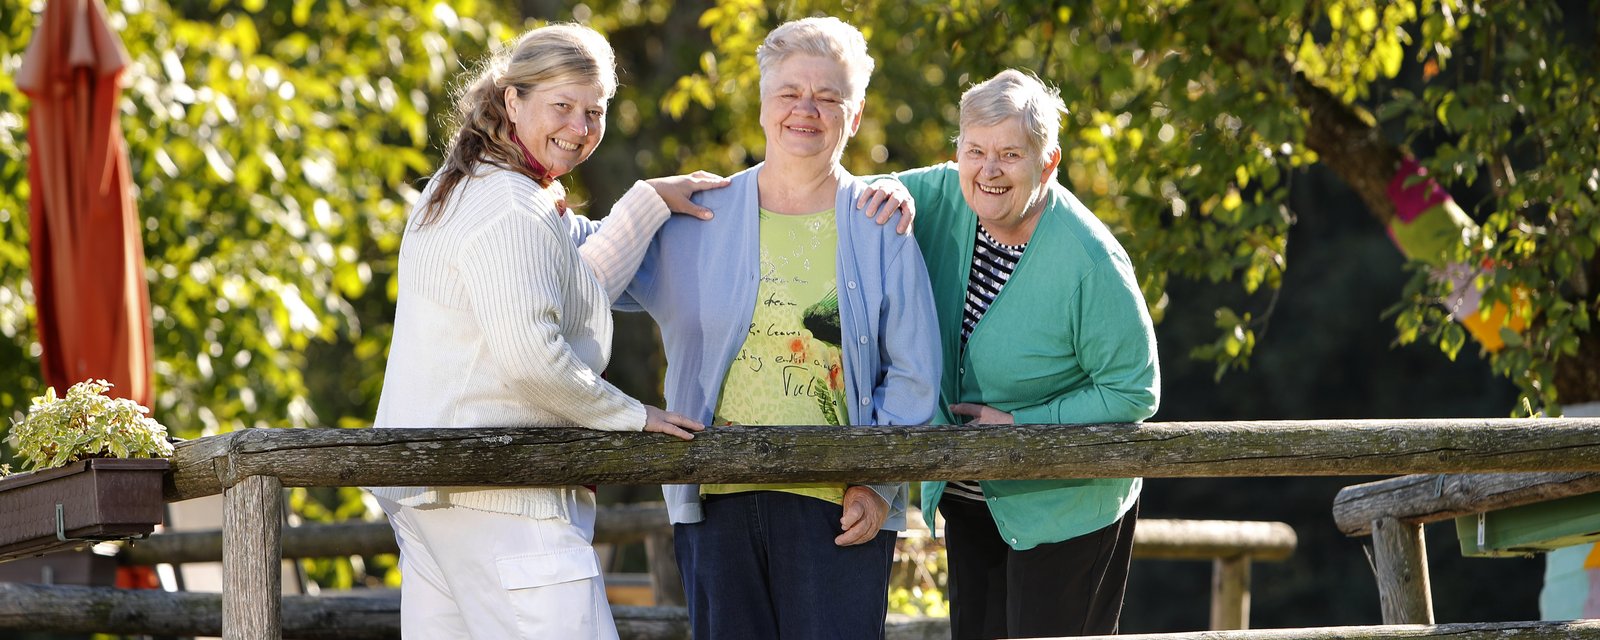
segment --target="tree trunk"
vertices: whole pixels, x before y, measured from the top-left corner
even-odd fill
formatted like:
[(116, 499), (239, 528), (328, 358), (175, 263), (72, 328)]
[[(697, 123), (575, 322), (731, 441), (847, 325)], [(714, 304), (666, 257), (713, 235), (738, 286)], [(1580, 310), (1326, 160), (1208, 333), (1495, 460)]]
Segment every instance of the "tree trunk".
[(1373, 216), (1386, 226), (1395, 214), (1394, 204), (1387, 196), (1387, 188), (1405, 154), (1398, 146), (1388, 141), (1372, 121), (1371, 115), (1347, 104), (1297, 71), (1293, 75), (1295, 96), (1309, 116), (1305, 144), (1320, 156), (1321, 161), (1357, 193)]
[[(1568, 405), (1600, 401), (1600, 332), (1600, 314), (1600, 310), (1590, 305), (1591, 319), (1590, 330), (1579, 335), (1578, 354), (1564, 357), (1556, 362), (1555, 373), (1552, 382), (1557, 390), (1562, 404)], [(1586, 301), (1594, 299), (1594, 286), (1600, 282), (1600, 259), (1590, 259), (1584, 278), (1580, 283), (1579, 297)]]
[[(1387, 140), (1365, 111), (1347, 104), (1299, 72), (1294, 72), (1294, 93), (1300, 105), (1308, 111), (1308, 123), (1305, 144), (1319, 155), (1322, 162), (1354, 190), (1377, 220), (1387, 226), (1395, 214), (1394, 204), (1387, 195), (1387, 187), (1406, 152), (1399, 146)], [(1600, 400), (1600, 333), (1600, 318), (1596, 318), (1589, 331), (1581, 333), (1578, 354), (1559, 357), (1552, 381), (1561, 402), (1567, 404)], [(1592, 300), (1589, 283), (1600, 282), (1600, 260), (1591, 260), (1586, 270), (1587, 278), (1579, 282), (1577, 294), (1581, 300)]]

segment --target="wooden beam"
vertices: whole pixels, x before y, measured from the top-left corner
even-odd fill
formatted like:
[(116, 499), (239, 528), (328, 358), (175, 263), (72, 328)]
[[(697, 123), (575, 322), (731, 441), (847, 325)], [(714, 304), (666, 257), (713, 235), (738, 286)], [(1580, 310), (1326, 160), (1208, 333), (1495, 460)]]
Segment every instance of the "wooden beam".
[(1337, 495), (1333, 504), (1333, 515), (1338, 528), (1349, 536), (1369, 535), (1371, 521), (1385, 517), (1393, 517), (1403, 522), (1423, 524), (1453, 519), (1460, 516), (1529, 504), (1600, 491), (1600, 473), (1559, 472), (1555, 473), (1453, 474), (1413, 475), (1345, 487)]
[(235, 440), (242, 432), (231, 432), (177, 443), (174, 454), (169, 460), (171, 470), (164, 479), (164, 497), (169, 503), (189, 498), (221, 494), (223, 487), (220, 478), (226, 474), (218, 469), (218, 465), (226, 461), (227, 455)]
[[(312, 523), (283, 528), (281, 546), (283, 558), (315, 558), (360, 555), (392, 554), (399, 552), (392, 529), (387, 521), (370, 522)], [(146, 539), (131, 542), (122, 552), (122, 559), (131, 564), (149, 565), (163, 563), (177, 564), (220, 561), (223, 556), (221, 531), (215, 530), (158, 533)], [(594, 543), (599, 544), (625, 544), (645, 540), (648, 536), (664, 530), (670, 532), (665, 506), (661, 503), (600, 506), (597, 512)]]
[[(0, 583), (0, 631), (51, 631), (59, 633), (101, 633), (181, 636), (218, 635), (221, 629), (221, 604), (219, 594), (123, 590), (107, 588)], [(1362, 626), (1101, 636), (1099, 640), (1374, 640), (1440, 638), (1452, 640), (1532, 640), (1593, 638), (1600, 633), (1600, 620), (1428, 625)], [(395, 591), (377, 591), (371, 597), (288, 596), (284, 598), (284, 637), (311, 640), (383, 640), (399, 637), (399, 597)], [(674, 607), (611, 607), (622, 639), (647, 640), (688, 637), (686, 610)], [(911, 637), (901, 632), (937, 629), (942, 620), (920, 619), (905, 622), (891, 616), (888, 637)]]
[(280, 615), (281, 589), (281, 573), (282, 486), (275, 477), (251, 475), (226, 490), (223, 538), (223, 568), (222, 637), (226, 640), (278, 640), (283, 637)]
[(1210, 630), (1249, 629), (1249, 623), (1251, 566), (1249, 559), (1241, 557), (1214, 559), (1211, 601)]
[(1297, 545), (1297, 537), (1292, 527), (1282, 522), (1209, 520), (1140, 519), (1135, 529), (1133, 558), (1149, 559), (1202, 560), (1217, 558), (1244, 558), (1248, 560), (1277, 562), (1289, 559)]
[[(0, 582), (0, 636), (9, 637), (14, 632), (32, 631), (65, 634), (97, 633), (167, 637), (223, 635), (222, 597), (219, 593), (174, 592), (71, 586), (48, 586)], [(312, 640), (370, 640), (399, 637), (399, 597), (397, 593), (387, 598), (284, 596), (282, 627), (285, 637)]]
[[(1133, 555), (1134, 559), (1197, 560), (1242, 556), (1254, 561), (1278, 562), (1291, 556), (1297, 544), (1297, 536), (1289, 524), (1278, 522), (1209, 520), (1141, 519), (1135, 531)], [(360, 555), (394, 554), (398, 552), (392, 529), (386, 521), (299, 525), (282, 529), (281, 545), (283, 558), (312, 558)], [(672, 549), (666, 509), (662, 503), (601, 506), (597, 511), (595, 543), (624, 544), (666, 535), (652, 552), (652, 557), (669, 556)], [(147, 565), (167, 563), (219, 562), (223, 556), (220, 530), (161, 533), (132, 543), (122, 551), (122, 560), (130, 564)]]
[(1423, 525), (1404, 523), (1392, 518), (1384, 518), (1372, 523), (1374, 566), (1380, 597), (1382, 617), (1385, 624), (1434, 624)]
[(668, 531), (649, 536), (645, 540), (646, 554), (652, 589), (658, 605), (683, 606), (687, 605), (687, 597), (683, 585), (680, 567), (676, 562), (674, 538), (670, 529)]
[[(56, 586), (0, 583), (0, 636), (9, 637), (9, 632), (98, 633), (163, 636), (222, 636), (222, 595), (215, 593), (169, 592), (98, 587)], [(285, 596), (283, 600), (283, 637), (304, 640), (388, 640), (400, 638), (400, 596), (398, 590), (352, 591), (339, 596)], [(611, 606), (620, 637), (626, 640), (684, 640), (690, 637), (686, 610), (681, 607)], [(894, 622), (889, 623), (889, 638), (923, 637), (905, 635)], [(948, 638), (947, 625), (940, 636)]]
[[(626, 484), (693, 482), (899, 481), (941, 477), (981, 479), (1292, 476), (1473, 472), (1600, 471), (1600, 418), (1550, 418), (1546, 419), (1340, 420), (1062, 425), (859, 427), (717, 427), (686, 443), (659, 434), (607, 432), (569, 428), (377, 429), (254, 429), (228, 434), (226, 446), (203, 439), (178, 446), (169, 500), (207, 495), (250, 475), (276, 476), (287, 486), (528, 486), (581, 483)], [(194, 457), (212, 457), (208, 465)]]

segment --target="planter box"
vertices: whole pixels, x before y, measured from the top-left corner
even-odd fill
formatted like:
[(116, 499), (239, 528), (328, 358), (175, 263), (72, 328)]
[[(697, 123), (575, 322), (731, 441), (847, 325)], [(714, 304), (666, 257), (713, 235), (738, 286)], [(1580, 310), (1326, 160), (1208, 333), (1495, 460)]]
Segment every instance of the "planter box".
[(111, 587), (116, 584), (118, 561), (116, 556), (98, 554), (92, 548), (52, 553), (36, 557), (20, 558), (0, 563), (0, 582), (48, 585), (65, 585)]
[(88, 459), (60, 468), (22, 474), (0, 479), (0, 562), (83, 546), (89, 541), (143, 537), (162, 521), (163, 505), (162, 481), (169, 464), (165, 459)]
[(1455, 522), (1462, 555), (1472, 557), (1495, 557), (1528, 556), (1560, 548), (1600, 540), (1600, 493), (1591, 493), (1478, 514), (1458, 517)]

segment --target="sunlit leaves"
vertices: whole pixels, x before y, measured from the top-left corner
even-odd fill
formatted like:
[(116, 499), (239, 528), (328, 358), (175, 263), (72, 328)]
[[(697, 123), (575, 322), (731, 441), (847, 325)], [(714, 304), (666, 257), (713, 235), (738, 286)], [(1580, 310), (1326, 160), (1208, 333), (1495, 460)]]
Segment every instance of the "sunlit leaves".
[(1239, 315), (1231, 309), (1225, 307), (1217, 310), (1215, 314), (1215, 327), (1220, 331), (1220, 336), (1210, 344), (1195, 347), (1191, 352), (1191, 357), (1216, 363), (1214, 378), (1220, 380), (1230, 370), (1248, 368), (1249, 360), (1256, 346), (1256, 334), (1250, 313)]
[[(482, 6), (415, 1), (369, 5), (267, 0), (236, 5), (197, 5), (150, 2), (109, 7), (134, 63), (127, 76), (123, 110), (138, 207), (147, 221), (145, 237), (156, 338), (157, 412), (183, 436), (257, 425), (317, 425), (315, 390), (306, 377), (314, 344), (341, 344), (363, 356), (339, 356), (335, 410), (348, 411), (351, 403), (344, 388), (371, 388), (381, 371), (391, 300), (389, 284), (406, 201), (416, 193), (409, 184), (431, 170), (438, 143), (438, 114), (457, 70), (511, 28), (481, 19)], [(0, 43), (26, 42), (35, 17), (21, 11), (26, 20), (7, 21)], [(12, 395), (32, 384), (33, 371), (5, 371), (0, 387)], [(0, 111), (10, 111), (19, 100), (6, 75), (0, 87)], [(25, 260), (3, 271), (7, 291), (27, 276)], [(27, 234), (0, 235), (0, 257), (10, 256)], [(32, 332), (11, 332), (7, 350), (25, 345)], [(0, 178), (18, 186), (9, 168), (26, 165), (7, 162)], [(368, 417), (374, 394), (353, 405)], [(9, 185), (1, 194), (27, 192)]]

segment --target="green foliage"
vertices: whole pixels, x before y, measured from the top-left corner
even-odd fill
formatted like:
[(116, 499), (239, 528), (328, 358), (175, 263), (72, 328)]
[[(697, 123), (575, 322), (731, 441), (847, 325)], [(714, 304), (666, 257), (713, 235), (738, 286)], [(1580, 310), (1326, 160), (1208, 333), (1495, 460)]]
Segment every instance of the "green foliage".
[(897, 538), (893, 564), (890, 575), (888, 601), (890, 612), (904, 615), (944, 617), (949, 616), (949, 603), (946, 597), (948, 589), (948, 565), (944, 542), (929, 535), (908, 535)]
[[(713, 42), (699, 73), (679, 81), (661, 102), (668, 116), (716, 120), (732, 112), (731, 129), (684, 130), (691, 153), (680, 154), (682, 167), (734, 171), (761, 154), (754, 47), (780, 21), (815, 14), (836, 14), (863, 28), (877, 63), (860, 132), (846, 153), (845, 165), (861, 175), (918, 166), (950, 158), (959, 92), (1007, 67), (1027, 68), (1060, 88), (1071, 112), (1063, 132), (1064, 180), (1109, 225), (1132, 255), (1154, 317), (1164, 319), (1169, 277), (1234, 282), (1261, 305), (1260, 313), (1218, 310), (1218, 340), (1194, 352), (1224, 371), (1244, 366), (1270, 316), (1271, 301), (1288, 265), (1289, 176), (1320, 159), (1308, 145), (1307, 108), (1292, 79), (1300, 72), (1348, 103), (1360, 118), (1370, 106), (1386, 125), (1404, 125), (1396, 144), (1444, 141), (1424, 162), (1460, 198), (1484, 188), (1480, 175), (1492, 176), (1491, 199), (1473, 213), (1490, 242), (1472, 257), (1502, 267), (1488, 276), (1489, 300), (1504, 299), (1516, 286), (1533, 292), (1532, 309), (1540, 321), (1491, 358), (1497, 371), (1517, 381), (1539, 404), (1554, 404), (1553, 363), (1576, 350), (1596, 305), (1596, 291), (1582, 279), (1600, 241), (1595, 204), (1600, 188), (1600, 94), (1592, 34), (1553, 3), (1533, 1), (1492, 3), (1445, 0), (1278, 0), (1250, 3), (1185, 1), (1077, 3), (1071, 8), (1039, 3), (974, 0), (936, 3), (795, 1), (772, 5), (749, 0), (715, 2), (700, 18)], [(1396, 311), (1401, 343), (1423, 338), (1452, 358), (1467, 345), (1464, 331), (1439, 306), (1446, 289), (1420, 272)]]
[[(1599, 299), (1593, 278), (1595, 246), (1600, 243), (1600, 212), (1595, 205), (1600, 183), (1600, 82), (1596, 82), (1594, 7), (1589, 8), (1588, 26), (1548, 1), (1444, 4), (1451, 9), (1422, 17), (1423, 45), (1416, 52), (1424, 85), (1420, 93), (1397, 87), (1390, 108), (1379, 111), (1389, 121), (1403, 124), (1409, 142), (1446, 139), (1424, 162), (1455, 194), (1485, 192), (1489, 195), (1474, 214), (1488, 243), (1467, 245), (1474, 252), (1468, 262), (1496, 267), (1479, 281), (1486, 287), (1485, 303), (1512, 303), (1513, 292), (1526, 292), (1534, 324), (1519, 334), (1503, 330), (1507, 348), (1489, 355), (1493, 369), (1515, 381), (1535, 407), (1557, 407), (1560, 396), (1554, 382), (1557, 361), (1576, 356), (1581, 337), (1595, 338), (1589, 321)], [(1436, 306), (1448, 289), (1419, 270), (1395, 311), (1401, 344), (1421, 338), (1437, 345), (1451, 359), (1466, 341), (1460, 330)], [(1597, 389), (1569, 390), (1565, 394), (1593, 398)]]
[[(124, 127), (145, 241), (155, 335), (156, 411), (185, 438), (250, 426), (319, 426), (349, 415), (359, 425), (371, 416), (388, 341), (395, 261), (405, 210), (418, 191), (414, 183), (432, 169), (443, 124), (438, 117), (459, 67), (512, 32), (477, 3), (393, 2), (177, 2), (112, 2), (110, 16), (134, 62), (125, 74)], [(25, 162), (0, 162), (0, 305), (0, 353), (35, 354), (27, 257)], [(21, 138), (28, 104), (10, 81), (38, 16), (8, 0), (0, 33), (0, 156), (25, 161)], [(16, 398), (39, 385), (32, 367), (8, 367), (0, 373), (0, 412), (16, 410)]]
[(173, 451), (164, 426), (147, 416), (149, 410), (135, 401), (103, 395), (112, 386), (104, 380), (91, 380), (74, 384), (63, 397), (57, 397), (54, 388), (48, 388), (43, 396), (33, 398), (25, 419), (12, 425), (11, 434), (18, 455), (29, 460), (32, 470), (59, 467), (78, 460), (103, 457), (130, 458), (169, 457)]

